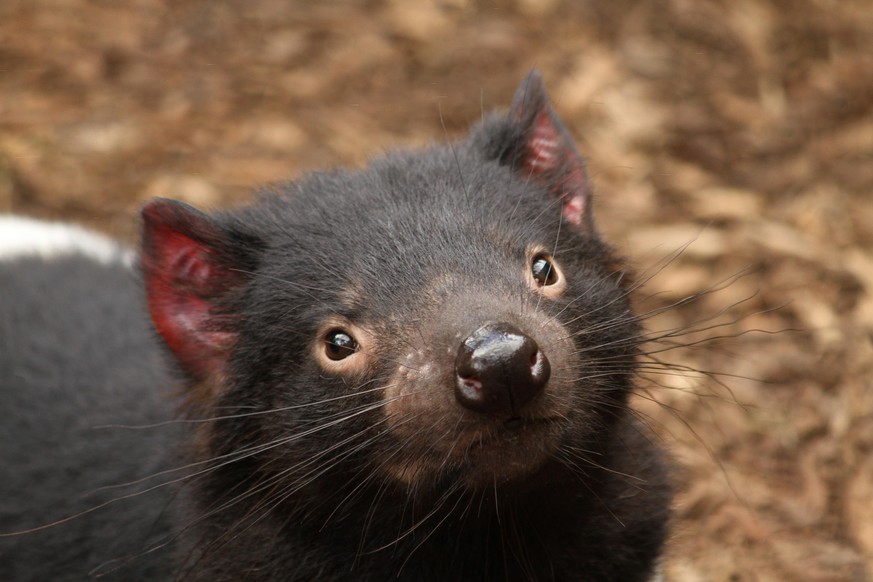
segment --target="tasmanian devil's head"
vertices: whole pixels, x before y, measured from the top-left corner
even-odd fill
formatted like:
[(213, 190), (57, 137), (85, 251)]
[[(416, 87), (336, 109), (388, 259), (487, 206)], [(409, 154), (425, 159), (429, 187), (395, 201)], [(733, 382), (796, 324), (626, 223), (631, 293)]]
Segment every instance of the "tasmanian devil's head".
[(145, 206), (142, 262), (150, 311), (156, 328), (191, 381), (189, 409), (194, 416), (216, 419), (205, 428), (206, 455), (235, 463), (260, 477), (239, 476), (254, 483), (282, 482), (289, 493), (341, 472), (337, 496), (351, 495), (362, 482), (437, 489), (448, 484), (475, 489), (549, 478), (550, 467), (596, 462), (596, 452), (627, 397), (639, 333), (628, 304), (622, 268), (594, 229), (589, 181), (582, 160), (550, 105), (538, 73), (533, 73), (519, 86), (508, 115), (487, 118), (466, 140), (416, 152), (400, 152), (381, 158), (364, 171), (320, 173), (267, 190), (252, 206), (208, 216), (179, 202), (156, 200)]

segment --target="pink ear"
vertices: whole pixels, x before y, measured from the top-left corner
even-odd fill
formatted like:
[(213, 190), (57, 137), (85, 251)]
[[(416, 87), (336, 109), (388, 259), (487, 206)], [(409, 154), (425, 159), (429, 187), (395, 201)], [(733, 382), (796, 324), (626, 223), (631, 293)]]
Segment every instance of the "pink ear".
[(569, 222), (576, 225), (593, 226), (590, 209), (591, 195), (590, 184), (584, 164), (564, 126), (551, 108), (541, 76), (538, 71), (532, 71), (522, 82), (514, 96), (510, 113), (510, 120), (519, 129), (519, 138), (513, 160), (516, 169), (523, 177), (539, 181), (548, 187), (552, 194), (562, 200), (564, 217)]
[(221, 301), (228, 291), (242, 284), (247, 278), (242, 272), (233, 269), (232, 260), (228, 260), (229, 234), (224, 232), (206, 215), (183, 203), (157, 198), (142, 209), (143, 229), (143, 244), (141, 261), (146, 285), (148, 307), (155, 326), (184, 369), (196, 379), (202, 380), (222, 371), (236, 335), (229, 325), (229, 314), (221, 312)]

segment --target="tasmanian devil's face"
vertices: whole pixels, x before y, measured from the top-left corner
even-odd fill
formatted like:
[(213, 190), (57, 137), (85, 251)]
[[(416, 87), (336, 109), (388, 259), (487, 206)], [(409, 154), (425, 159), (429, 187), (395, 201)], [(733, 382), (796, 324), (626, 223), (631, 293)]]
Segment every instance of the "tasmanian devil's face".
[(588, 445), (609, 429), (613, 413), (626, 399), (639, 334), (629, 309), (620, 269), (593, 226), (589, 185), (582, 162), (550, 106), (538, 76), (531, 76), (520, 86), (508, 116), (488, 119), (464, 142), (416, 153), (388, 156), (362, 172), (317, 174), (267, 193), (251, 207), (210, 217), (173, 201), (155, 201), (146, 206), (143, 265), (155, 327), (198, 387), (192, 397), (195, 413), (219, 418), (207, 439), (210, 455), (246, 455), (264, 473), (306, 484), (337, 470), (353, 476), (351, 484), (377, 480), (423, 487), (449, 482), (472, 488), (491, 487), (547, 473), (549, 464), (578, 464)]

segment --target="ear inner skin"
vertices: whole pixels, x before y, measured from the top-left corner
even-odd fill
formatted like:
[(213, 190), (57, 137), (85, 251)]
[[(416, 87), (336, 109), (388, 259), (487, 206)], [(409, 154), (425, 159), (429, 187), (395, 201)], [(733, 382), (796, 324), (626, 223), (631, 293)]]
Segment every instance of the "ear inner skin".
[(233, 268), (234, 258), (228, 251), (231, 242), (229, 233), (225, 233), (204, 214), (184, 204), (167, 200), (154, 200), (143, 208), (143, 242), (142, 265), (148, 298), (148, 307), (156, 329), (186, 371), (196, 379), (202, 380), (221, 372), (236, 334), (227, 328), (229, 316), (218, 309), (221, 298), (248, 279), (243, 273)]
[(551, 107), (540, 74), (533, 70), (519, 87), (513, 99), (510, 118), (517, 127), (517, 144), (509, 149), (509, 159), (500, 160), (513, 165), (523, 178), (535, 180), (547, 186), (552, 194), (563, 201), (563, 217), (572, 224), (593, 229), (590, 207), (591, 189), (584, 163), (565, 128)]

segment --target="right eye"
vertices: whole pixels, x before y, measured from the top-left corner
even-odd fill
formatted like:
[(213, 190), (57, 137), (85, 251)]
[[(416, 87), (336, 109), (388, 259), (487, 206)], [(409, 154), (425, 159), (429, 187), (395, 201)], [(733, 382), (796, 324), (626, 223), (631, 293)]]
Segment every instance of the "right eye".
[(331, 360), (336, 361), (342, 360), (350, 356), (356, 352), (358, 348), (358, 344), (351, 335), (340, 329), (335, 329), (330, 331), (325, 335), (324, 340), (325, 355)]

